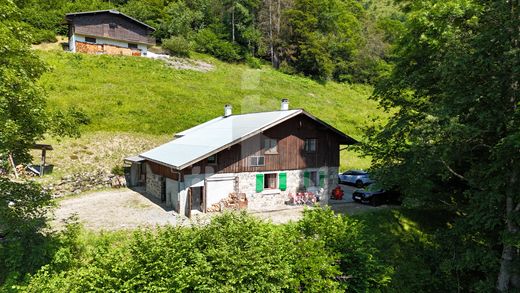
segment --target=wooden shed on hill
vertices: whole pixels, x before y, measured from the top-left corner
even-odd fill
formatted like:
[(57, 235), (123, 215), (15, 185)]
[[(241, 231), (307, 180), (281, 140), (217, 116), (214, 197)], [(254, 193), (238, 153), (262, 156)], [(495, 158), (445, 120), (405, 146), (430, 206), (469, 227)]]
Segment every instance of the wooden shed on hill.
[(151, 34), (156, 30), (152, 27), (116, 10), (99, 10), (101, 11), (79, 12), (66, 14), (66, 18), (69, 28), (69, 50), (73, 52), (79, 52), (97, 54), (110, 54), (139, 56), (147, 54), (148, 48), (156, 44), (155, 39)]

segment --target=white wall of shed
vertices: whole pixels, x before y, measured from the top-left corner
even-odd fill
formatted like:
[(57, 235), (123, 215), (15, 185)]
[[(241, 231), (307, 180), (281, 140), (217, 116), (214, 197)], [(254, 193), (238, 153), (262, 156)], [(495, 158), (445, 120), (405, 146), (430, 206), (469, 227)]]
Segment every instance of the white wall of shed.
[(211, 179), (211, 177), (206, 180), (206, 207), (209, 207), (214, 204), (225, 198), (227, 198), (229, 194), (234, 192), (235, 178), (233, 177), (219, 180)]
[(169, 179), (171, 178), (166, 178), (166, 203), (167, 207), (173, 207), (177, 212), (177, 207), (179, 199), (179, 182), (175, 180)]

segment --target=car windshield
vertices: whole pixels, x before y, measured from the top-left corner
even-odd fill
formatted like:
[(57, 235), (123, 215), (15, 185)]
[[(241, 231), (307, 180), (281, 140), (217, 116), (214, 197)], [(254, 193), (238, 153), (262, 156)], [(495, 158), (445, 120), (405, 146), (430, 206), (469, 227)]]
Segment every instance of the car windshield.
[(367, 191), (371, 192), (375, 192), (383, 190), (383, 188), (379, 185), (375, 183), (373, 183), (369, 185), (364, 189)]
[(344, 172), (343, 175), (367, 175), (367, 173), (363, 171), (351, 170)]

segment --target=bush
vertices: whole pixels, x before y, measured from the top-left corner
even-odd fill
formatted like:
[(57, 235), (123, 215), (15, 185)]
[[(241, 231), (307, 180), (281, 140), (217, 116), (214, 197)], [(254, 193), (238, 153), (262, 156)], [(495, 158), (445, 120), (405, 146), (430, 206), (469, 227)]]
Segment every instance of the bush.
[(118, 165), (117, 165), (113, 167), (111, 171), (112, 174), (115, 175), (123, 176), (124, 174), (124, 168), (122, 166)]
[[(304, 219), (297, 224), (275, 225), (261, 221), (244, 213), (227, 213), (214, 218), (208, 226), (186, 228), (180, 227), (165, 227), (154, 230), (138, 230), (124, 240), (115, 240), (109, 233), (99, 236), (90, 247), (85, 248), (72, 241), (71, 248), (63, 250), (60, 257), (44, 268), (32, 278), (26, 290), (31, 292), (76, 291), (167, 291), (173, 288), (177, 291), (261, 292), (286, 291), (342, 292), (346, 289), (366, 291), (382, 286), (380, 264), (370, 255), (371, 243), (362, 241), (359, 222), (347, 218), (334, 216), (331, 210), (315, 210), (305, 212)], [(369, 274), (360, 278), (361, 273)]]
[(262, 64), (260, 60), (260, 59), (254, 57), (249, 55), (247, 55), (246, 58), (246, 64), (251, 68), (256, 69), (260, 69)]
[(162, 46), (168, 53), (168, 54), (180, 57), (189, 57), (190, 55), (191, 46), (190, 42), (183, 37), (181, 36), (173, 36), (168, 39), (164, 40), (163, 41)]
[(196, 47), (197, 51), (210, 54), (221, 60), (229, 62), (235, 62), (239, 61), (243, 59), (240, 54), (240, 46), (231, 43), (219, 37), (216, 33), (209, 29), (204, 29), (199, 31), (195, 37)]
[(8, 179), (0, 177), (0, 285), (4, 282), (12, 282), (23, 278), (26, 273), (32, 273), (49, 260), (48, 250), (48, 235), (44, 232), (47, 227), (47, 218), (54, 204), (49, 193), (41, 189), (38, 184), (31, 182), (12, 182)]

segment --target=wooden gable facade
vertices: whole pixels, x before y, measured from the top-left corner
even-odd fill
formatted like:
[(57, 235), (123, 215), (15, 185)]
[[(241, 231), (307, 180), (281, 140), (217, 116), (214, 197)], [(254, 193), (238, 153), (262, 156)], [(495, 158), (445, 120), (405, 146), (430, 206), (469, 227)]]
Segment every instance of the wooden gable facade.
[(98, 11), (96, 12), (75, 13), (67, 14), (66, 18), (69, 25), (69, 37), (73, 34), (77, 34), (92, 37), (104, 38), (127, 42), (151, 45), (155, 45), (155, 39), (151, 34), (153, 33), (154, 29), (136, 20), (116, 11)]

